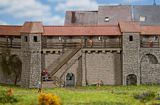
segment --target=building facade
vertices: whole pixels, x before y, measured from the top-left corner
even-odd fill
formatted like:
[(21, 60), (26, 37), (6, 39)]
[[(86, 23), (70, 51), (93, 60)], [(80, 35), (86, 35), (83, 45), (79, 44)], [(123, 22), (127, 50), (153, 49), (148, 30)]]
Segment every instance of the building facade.
[(66, 13), (65, 26), (45, 26), (40, 22), (25, 22), (23, 26), (0, 25), (0, 83), (5, 83), (10, 84), (15, 83), (15, 81), (23, 87), (30, 88), (38, 87), (39, 82), (42, 82), (42, 87), (69, 86), (78, 86), (95, 85), (98, 83), (102, 83), (105, 85), (121, 85), (156, 84), (160, 84), (160, 35), (160, 19), (159, 14), (160, 10), (158, 5), (148, 6), (125, 6), (120, 5), (116, 6), (100, 6), (98, 11), (67, 11)]

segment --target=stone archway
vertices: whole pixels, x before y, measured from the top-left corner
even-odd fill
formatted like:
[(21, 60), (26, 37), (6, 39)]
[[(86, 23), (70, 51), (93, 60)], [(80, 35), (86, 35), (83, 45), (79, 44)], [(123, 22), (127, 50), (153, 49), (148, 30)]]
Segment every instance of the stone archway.
[(7, 79), (8, 77), (8, 80), (12, 82), (13, 82), (16, 86), (19, 81), (20, 83), (21, 76), (22, 66), (22, 62), (19, 56), (17, 55), (12, 55), (8, 56), (7, 60), (8, 58), (7, 62), (8, 66), (7, 64), (8, 68), (8, 70), (10, 73), (9, 72)]
[(68, 86), (75, 86), (75, 75), (72, 73), (67, 73), (66, 77), (66, 81), (65, 85)]
[(148, 84), (157, 83), (159, 80), (158, 79), (160, 75), (160, 73), (158, 71), (160, 70), (159, 66), (160, 67), (158, 63), (158, 60), (156, 56), (152, 54), (144, 54), (146, 55), (142, 56), (140, 63), (140, 83), (143, 84)]
[(126, 84), (129, 85), (137, 85), (137, 76), (134, 74), (129, 74), (128, 76), (127, 74)]
[(21, 72), (22, 68), (22, 64), (21, 60), (18, 55), (8, 55), (5, 53), (1, 54), (0, 55), (0, 77), (1, 81), (0, 82), (2, 83), (13, 84), (13, 82), (16, 86), (17, 82), (21, 81), (20, 80)]

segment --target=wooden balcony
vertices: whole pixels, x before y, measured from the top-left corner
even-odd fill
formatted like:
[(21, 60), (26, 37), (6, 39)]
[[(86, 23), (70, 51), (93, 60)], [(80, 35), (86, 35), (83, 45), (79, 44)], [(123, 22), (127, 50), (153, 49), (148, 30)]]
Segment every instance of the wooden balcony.
[[(54, 42), (50, 43), (44, 43), (43, 41), (42, 46), (42, 48), (45, 49), (57, 49), (72, 48), (80, 47), (83, 48), (120, 48), (122, 47), (121, 42), (94, 42), (90, 43), (88, 42), (84, 43), (86, 42), (82, 43), (74, 42), (70, 42), (64, 43), (66, 42), (52, 43)], [(21, 48), (21, 42), (11, 42), (13, 43), (7, 42), (9, 43), (0, 41), (0, 47), (13, 48)]]
[(15, 42), (9, 43), (0, 41), (0, 47), (11, 48), (21, 48), (21, 42)]
[(74, 48), (79, 46), (80, 48), (81, 44), (79, 43), (74, 42), (66, 43), (55, 43), (51, 42), (53, 43), (49, 42), (51, 43), (42, 43), (42, 48), (46, 49), (45, 48), (50, 49), (54, 48), (52, 49), (57, 49), (70, 48)]
[(141, 42), (140, 47), (145, 48), (159, 48), (160, 46), (159, 42)]
[(121, 42), (95, 42), (91, 43), (87, 42), (88, 43), (84, 43), (83, 46), (85, 48), (121, 48), (122, 45)]
[(88, 43), (90, 42), (84, 43), (71, 42), (69, 43), (43, 43), (42, 46), (45, 50), (45, 48), (51, 49), (52, 48), (56, 49), (71, 48), (81, 47), (84, 48), (121, 48), (121, 43), (119, 42), (98, 42)]

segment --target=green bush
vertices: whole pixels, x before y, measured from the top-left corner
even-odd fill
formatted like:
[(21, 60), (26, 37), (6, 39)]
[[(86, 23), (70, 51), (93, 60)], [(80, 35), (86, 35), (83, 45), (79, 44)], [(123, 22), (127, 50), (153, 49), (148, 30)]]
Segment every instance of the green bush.
[(160, 95), (157, 95), (155, 99), (158, 100), (160, 100)]
[(145, 91), (147, 92), (139, 93), (134, 95), (134, 98), (139, 100), (143, 102), (146, 102), (154, 99), (156, 96), (155, 92), (151, 91)]
[(39, 96), (39, 105), (61, 105), (60, 102), (60, 101), (59, 97), (54, 94), (48, 93), (40, 93)]
[(7, 103), (11, 103), (18, 102), (17, 98), (12, 94), (12, 90), (1, 90), (0, 93), (0, 103), (4, 103), (2, 104)]

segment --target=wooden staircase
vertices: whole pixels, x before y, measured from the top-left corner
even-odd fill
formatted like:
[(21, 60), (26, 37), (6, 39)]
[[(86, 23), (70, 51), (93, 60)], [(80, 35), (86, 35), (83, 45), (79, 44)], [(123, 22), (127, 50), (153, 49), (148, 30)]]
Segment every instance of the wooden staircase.
[(72, 51), (73, 50), (66, 50), (65, 53), (64, 53), (61, 55), (50, 64), (47, 68), (47, 69), (49, 73), (49, 74), (54, 70), (55, 66), (59, 64), (61, 62), (62, 62), (63, 59), (61, 58), (64, 58), (68, 56)]
[(66, 54), (65, 54), (62, 56), (60, 56), (58, 61), (53, 65), (54, 67), (52, 69), (51, 73), (48, 75), (51, 77), (65, 64), (78, 52), (81, 48), (74, 48), (76, 49), (72, 49), (74, 50), (70, 52)]
[[(66, 81), (62, 80), (62, 78), (66, 72), (76, 61), (81, 55), (81, 48), (77, 48), (75, 49), (74, 49), (70, 51), (68, 51), (61, 56), (55, 61), (51, 64), (55, 64), (54, 65), (50, 65), (49, 68), (53, 67), (51, 72), (50, 73), (47, 81), (43, 81), (43, 85), (41, 86), (49, 88), (57, 87), (61, 87), (65, 86), (65, 82)], [(58, 72), (61, 72), (61, 76), (59, 77), (58, 78), (55, 74)]]

